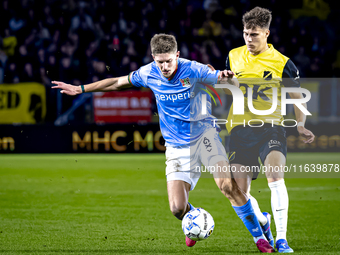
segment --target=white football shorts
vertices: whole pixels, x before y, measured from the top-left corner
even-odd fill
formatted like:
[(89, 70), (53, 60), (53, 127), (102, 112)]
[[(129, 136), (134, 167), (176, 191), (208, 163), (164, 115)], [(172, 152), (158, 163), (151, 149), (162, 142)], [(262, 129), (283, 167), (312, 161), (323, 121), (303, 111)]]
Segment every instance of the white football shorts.
[(166, 171), (167, 181), (177, 180), (181, 180), (186, 182), (191, 185), (191, 190), (193, 190), (197, 183), (199, 179), (201, 174), (200, 169), (202, 164), (207, 167), (215, 165), (219, 161), (228, 161), (225, 149), (220, 140), (218, 133), (215, 129), (210, 129), (203, 134), (201, 138), (187, 145), (171, 147), (172, 146), (167, 146), (166, 151)]

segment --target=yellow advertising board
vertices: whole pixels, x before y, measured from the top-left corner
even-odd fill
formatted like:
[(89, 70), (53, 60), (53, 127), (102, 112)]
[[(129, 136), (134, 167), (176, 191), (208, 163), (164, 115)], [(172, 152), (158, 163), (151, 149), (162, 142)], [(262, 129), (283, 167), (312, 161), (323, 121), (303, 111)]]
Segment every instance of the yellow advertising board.
[(18, 123), (33, 124), (38, 123), (44, 120), (46, 113), (46, 95), (45, 86), (39, 83), (33, 82), (28, 83), (6, 84), (0, 84), (0, 124), (11, 124)]

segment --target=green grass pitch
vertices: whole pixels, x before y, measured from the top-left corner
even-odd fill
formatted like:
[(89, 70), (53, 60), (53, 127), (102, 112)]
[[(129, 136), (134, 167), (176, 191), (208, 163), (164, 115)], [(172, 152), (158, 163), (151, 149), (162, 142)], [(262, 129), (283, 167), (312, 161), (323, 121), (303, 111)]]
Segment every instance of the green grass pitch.
[[(165, 156), (161, 154), (69, 154), (44, 155), (36, 154), (14, 155), (2, 154), (0, 158), (0, 254), (226, 254), (259, 254), (251, 236), (233, 210), (228, 200), (221, 194), (212, 178), (201, 178), (196, 187), (190, 194), (190, 201), (194, 206), (206, 208), (215, 219), (215, 230), (211, 237), (198, 243), (192, 248), (186, 247), (180, 222), (170, 212), (167, 198), (165, 172)], [(314, 178), (287, 178), (286, 183), (290, 197), (288, 232), (288, 242), (297, 254), (340, 254), (340, 172), (332, 175), (324, 174)], [(287, 164), (324, 163), (340, 163), (340, 153), (289, 153)], [(257, 198), (262, 211), (270, 211), (270, 193), (266, 179), (260, 178), (252, 183), (252, 194)]]

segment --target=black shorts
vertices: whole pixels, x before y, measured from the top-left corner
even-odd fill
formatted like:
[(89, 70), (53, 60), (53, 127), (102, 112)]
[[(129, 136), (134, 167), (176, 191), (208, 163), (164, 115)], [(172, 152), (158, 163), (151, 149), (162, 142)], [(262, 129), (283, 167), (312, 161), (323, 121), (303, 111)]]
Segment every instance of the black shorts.
[[(267, 156), (270, 152), (274, 150), (282, 152), (286, 158), (287, 151), (286, 132), (284, 128), (285, 127), (274, 125), (273, 128), (271, 124), (265, 124), (261, 127), (246, 127), (240, 126), (236, 127), (232, 130), (230, 135), (229, 150), (229, 160), (230, 164), (240, 164), (246, 166), (258, 166), (258, 171), (260, 168), (260, 164), (258, 158), (259, 156), (263, 165)], [(259, 171), (253, 173), (253, 180), (257, 178)]]

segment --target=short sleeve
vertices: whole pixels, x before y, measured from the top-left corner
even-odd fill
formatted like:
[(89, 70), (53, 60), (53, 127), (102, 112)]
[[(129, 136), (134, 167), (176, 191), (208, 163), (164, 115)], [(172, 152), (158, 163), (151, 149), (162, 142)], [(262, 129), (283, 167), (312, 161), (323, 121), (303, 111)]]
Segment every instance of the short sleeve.
[(282, 82), (285, 87), (300, 87), (300, 79), (299, 72), (297, 68), (293, 62), (290, 59), (287, 61), (282, 74)]
[(147, 66), (144, 66), (135, 71), (131, 72), (128, 77), (131, 84), (136, 87), (144, 87), (149, 88), (149, 86), (147, 84), (147, 78), (149, 71), (148, 73), (148, 68), (145, 67)]
[(191, 69), (194, 75), (193, 74), (192, 78), (198, 78), (200, 82), (201, 82), (205, 83), (209, 85), (213, 85), (217, 83), (218, 78), (219, 74), (219, 71), (217, 70), (214, 71), (210, 69), (207, 65), (202, 64), (192, 60)]

